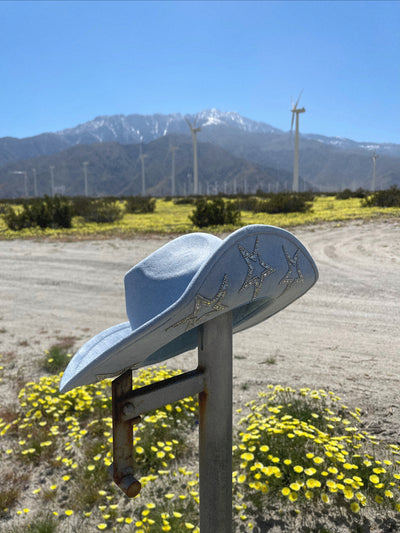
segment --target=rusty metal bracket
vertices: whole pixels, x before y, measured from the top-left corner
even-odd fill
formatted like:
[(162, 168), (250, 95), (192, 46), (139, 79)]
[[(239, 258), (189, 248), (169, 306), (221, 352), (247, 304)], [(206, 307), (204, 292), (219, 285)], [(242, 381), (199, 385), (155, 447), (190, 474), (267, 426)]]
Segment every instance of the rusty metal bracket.
[(133, 425), (140, 422), (140, 415), (187, 397), (200, 393), (205, 388), (204, 371), (196, 369), (138, 389), (132, 390), (132, 374), (130, 370), (127, 371), (112, 382), (113, 422), (113, 480), (127, 496), (133, 498), (140, 492), (141, 484), (134, 476), (134, 460)]
[(199, 394), (199, 450), (200, 492), (200, 528), (203, 533), (231, 533), (232, 523), (232, 337), (232, 314), (228, 312), (209, 321), (199, 327), (198, 348), (198, 368), (162, 381), (132, 391), (132, 374), (130, 370), (112, 381), (113, 421), (113, 478), (115, 482), (127, 496), (133, 498), (140, 492), (141, 484), (134, 476), (134, 460), (133, 425), (140, 420), (140, 415), (187, 397)]

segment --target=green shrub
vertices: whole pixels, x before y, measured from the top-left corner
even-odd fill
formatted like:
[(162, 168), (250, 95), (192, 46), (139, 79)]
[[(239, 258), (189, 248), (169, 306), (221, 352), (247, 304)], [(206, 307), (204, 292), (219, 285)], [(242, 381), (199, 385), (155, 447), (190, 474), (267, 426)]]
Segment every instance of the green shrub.
[(38, 226), (42, 228), (70, 228), (72, 219), (72, 206), (68, 199), (61, 196), (52, 197), (46, 196), (43, 198), (37, 198), (26, 201), (22, 204), (22, 211), (17, 212), (11, 206), (7, 206), (3, 218), (9, 229), (13, 231), (18, 231), (24, 228), (34, 227)]
[(156, 199), (152, 198), (148, 196), (129, 196), (126, 200), (126, 212), (131, 213), (154, 213), (156, 204)]
[(71, 356), (70, 351), (71, 345), (67, 344), (54, 344), (46, 353), (43, 362), (43, 368), (49, 372), (55, 374), (59, 372), (64, 370), (68, 364)]
[(77, 196), (71, 198), (73, 214), (73, 216), (77, 216), (84, 217), (90, 212), (90, 207), (92, 202), (92, 198), (84, 196)]
[(377, 191), (370, 196), (364, 199), (361, 204), (364, 207), (400, 207), (400, 189), (397, 188), (397, 186), (393, 186), (389, 189), (380, 191)]
[(175, 205), (188, 205), (186, 204), (192, 205), (196, 203), (196, 198), (187, 196), (183, 196), (185, 197), (175, 198), (174, 201), (173, 201)]
[(26, 218), (25, 211), (18, 213), (10, 206), (6, 206), (4, 210), (3, 217), (4, 221), (9, 229), (13, 231), (19, 231), (26, 227), (28, 227)]
[(312, 203), (306, 200), (307, 196), (300, 194), (284, 193), (280, 193), (271, 196), (269, 199), (259, 201), (253, 212), (263, 212), (271, 214), (279, 213), (302, 212), (306, 212), (311, 209)]
[(7, 211), (9, 207), (9, 205), (5, 202), (3, 201), (2, 203), (0, 200), (0, 215), (4, 215)]
[(253, 197), (246, 197), (238, 198), (236, 201), (236, 205), (239, 210), (250, 211), (255, 211), (257, 207), (258, 203), (258, 199), (256, 197), (252, 196)]
[(342, 191), (338, 192), (336, 195), (336, 199), (340, 199), (359, 198), (365, 198), (367, 195), (367, 190), (366, 192), (363, 188), (359, 188), (355, 191), (350, 190), (352, 189), (347, 188)]
[(109, 223), (114, 222), (121, 219), (123, 215), (122, 209), (118, 201), (108, 198), (98, 198), (100, 199), (91, 200), (89, 205), (87, 206), (87, 210), (81, 215), (86, 222), (105, 223)]
[(51, 216), (51, 221), (50, 225), (53, 227), (57, 227), (70, 228), (72, 224), (72, 207), (70, 202), (67, 198), (60, 196), (56, 196), (52, 198), (45, 195), (45, 203), (46, 203)]
[(195, 226), (201, 227), (214, 226), (228, 224), (237, 225), (240, 221), (240, 212), (234, 202), (225, 202), (222, 198), (218, 198), (210, 201), (206, 199), (201, 199), (197, 201), (196, 206), (189, 218)]

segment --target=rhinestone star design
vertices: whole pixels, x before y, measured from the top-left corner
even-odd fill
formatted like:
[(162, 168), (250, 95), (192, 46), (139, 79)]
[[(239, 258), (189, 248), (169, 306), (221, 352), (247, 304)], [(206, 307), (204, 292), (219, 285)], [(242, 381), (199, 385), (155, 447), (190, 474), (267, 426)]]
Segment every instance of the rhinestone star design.
[(302, 273), (298, 265), (299, 253), (300, 249), (297, 249), (292, 258), (283, 245), (283, 251), (285, 255), (288, 266), (288, 270), (284, 277), (280, 280), (279, 284), (285, 284), (288, 290), (292, 285), (296, 283), (300, 283), (304, 282), (304, 278)]
[(259, 238), (257, 235), (253, 251), (248, 251), (240, 245), (238, 245), (240, 252), (248, 267), (248, 270), (246, 278), (240, 290), (241, 291), (251, 286), (254, 286), (252, 300), (256, 299), (261, 288), (265, 278), (271, 275), (276, 270), (265, 262), (261, 257), (259, 251)]
[(199, 321), (208, 316), (219, 311), (221, 311), (229, 307), (221, 303), (226, 294), (228, 287), (228, 279), (227, 274), (225, 274), (218, 290), (212, 298), (208, 298), (200, 294), (196, 294), (193, 311), (190, 314), (168, 328), (166, 329), (174, 328), (184, 324), (186, 324), (186, 332), (197, 325)]

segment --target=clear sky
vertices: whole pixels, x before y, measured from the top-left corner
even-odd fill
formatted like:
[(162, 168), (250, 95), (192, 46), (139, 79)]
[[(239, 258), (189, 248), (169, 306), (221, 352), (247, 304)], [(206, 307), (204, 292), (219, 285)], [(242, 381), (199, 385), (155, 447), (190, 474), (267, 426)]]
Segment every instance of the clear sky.
[(75, 126), (99, 116), (116, 114), (193, 113), (213, 107), (226, 111), (236, 111), (249, 118), (286, 130), (290, 129), (292, 100), (303, 90), (300, 105), (306, 107), (306, 113), (300, 116), (300, 131), (349, 138), (359, 141), (400, 142), (400, 4), (398, 0), (360, 1), (205, 1), (59, 1), (3, 1), (0, 6), (0, 136), (25, 137)]

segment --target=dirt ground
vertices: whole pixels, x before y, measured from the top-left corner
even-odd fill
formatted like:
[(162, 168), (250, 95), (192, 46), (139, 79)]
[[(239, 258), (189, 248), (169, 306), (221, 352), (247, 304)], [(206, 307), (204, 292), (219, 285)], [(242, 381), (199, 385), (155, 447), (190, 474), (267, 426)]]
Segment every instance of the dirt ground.
[[(306, 295), (271, 319), (234, 337), (234, 401), (237, 408), (269, 383), (278, 383), (295, 387), (305, 386), (332, 390), (351, 406), (362, 407), (369, 431), (396, 443), (400, 443), (400, 406), (398, 400), (400, 378), (400, 221), (361, 222), (357, 221), (339, 225), (330, 224), (296, 229), (292, 231), (308, 248), (319, 269), (321, 279)], [(5, 378), (15, 376), (25, 379), (35, 377), (41, 371), (31, 362), (63, 337), (74, 336), (76, 348), (101, 330), (126, 320), (123, 281), (124, 273), (140, 260), (168, 241), (172, 237), (152, 237), (126, 240), (113, 239), (76, 242), (23, 241), (0, 241), (0, 351)], [(169, 360), (168, 367), (188, 369), (196, 366), (196, 356), (194, 352)], [(9, 380), (0, 381), (0, 404), (10, 400)]]

